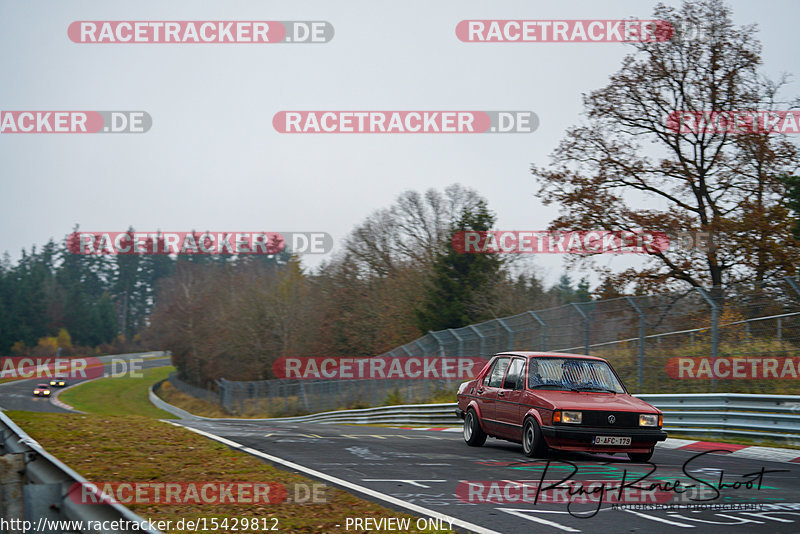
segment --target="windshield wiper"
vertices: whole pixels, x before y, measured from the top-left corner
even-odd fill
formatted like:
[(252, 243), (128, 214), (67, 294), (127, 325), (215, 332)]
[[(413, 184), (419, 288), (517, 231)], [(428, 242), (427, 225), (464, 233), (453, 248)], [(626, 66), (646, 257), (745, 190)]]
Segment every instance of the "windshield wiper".
[(561, 391), (569, 390), (575, 392), (580, 392), (582, 391), (572, 386), (567, 386), (563, 384), (539, 384), (537, 385), (529, 386), (529, 389), (548, 388), (554, 388), (558, 390), (563, 390)]
[(598, 386), (583, 386), (580, 390), (601, 391), (613, 393), (617, 393), (618, 392), (612, 389)]

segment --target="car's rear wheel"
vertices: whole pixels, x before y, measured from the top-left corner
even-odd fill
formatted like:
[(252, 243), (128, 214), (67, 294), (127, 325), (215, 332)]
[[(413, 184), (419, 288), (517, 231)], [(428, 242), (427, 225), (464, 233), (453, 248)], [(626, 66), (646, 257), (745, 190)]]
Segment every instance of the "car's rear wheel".
[(546, 448), (539, 425), (533, 417), (527, 417), (523, 426), (523, 436), (522, 443), (525, 456), (530, 457), (542, 456)]
[(651, 449), (649, 452), (643, 453), (627, 453), (631, 461), (636, 462), (648, 462), (652, 457), (655, 449)]
[(463, 430), (465, 442), (470, 446), (478, 447), (483, 445), (485, 442), (487, 437), (480, 425), (477, 415), (474, 410), (470, 408), (467, 412), (464, 419), (464, 428)]

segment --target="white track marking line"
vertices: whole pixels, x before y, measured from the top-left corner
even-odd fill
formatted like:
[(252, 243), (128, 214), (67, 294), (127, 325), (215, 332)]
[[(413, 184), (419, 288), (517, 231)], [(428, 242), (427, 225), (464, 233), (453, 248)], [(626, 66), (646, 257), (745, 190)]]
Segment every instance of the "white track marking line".
[(518, 517), (558, 529), (567, 532), (580, 533), (581, 531), (566, 525), (565, 525), (551, 521), (535, 516), (534, 513), (545, 513), (543, 512), (524, 509), (517, 509), (497, 508), (497, 509)]
[(627, 509), (621, 509), (622, 512), (630, 513), (643, 518), (685, 528), (695, 528), (695, 525), (691, 525), (689, 524), (672, 521), (662, 518)]
[(420, 506), (406, 502), (402, 500), (371, 489), (327, 474), (287, 460), (256, 450), (214, 434), (189, 427), (173, 421), (163, 420), (164, 422), (181, 427), (252, 455), (264, 458), (272, 462), (281, 464), (292, 469), (300, 471), (316, 478), (326, 480), (337, 485), (386, 502), (398, 507), (407, 509), (418, 514), (446, 521), (452, 526), (456, 526), (470, 530), (478, 534), (502, 534), (502, 533)]

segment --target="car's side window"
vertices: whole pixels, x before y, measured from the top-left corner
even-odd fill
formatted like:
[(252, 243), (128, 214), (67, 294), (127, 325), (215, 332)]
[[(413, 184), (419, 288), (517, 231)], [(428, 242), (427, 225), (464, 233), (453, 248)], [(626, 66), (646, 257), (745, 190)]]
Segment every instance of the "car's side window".
[(485, 374), (482, 382), (483, 386), (488, 386), (489, 384), (490, 379), (495, 366), (496, 366), (497, 361), (495, 361), (492, 365), (490, 369)]
[(503, 389), (507, 389), (511, 390), (515, 389), (523, 366), (523, 360), (519, 358), (514, 358), (511, 362), (508, 368), (503, 385)]
[(510, 362), (510, 358), (499, 358), (494, 364), (492, 369), (489, 375), (488, 387), (500, 387), (502, 383), (505, 372)]
[(525, 360), (523, 360), (523, 363), (520, 368), (520, 372), (518, 378), (515, 388), (517, 390), (523, 390), (525, 389), (524, 385), (526, 376), (525, 364)]

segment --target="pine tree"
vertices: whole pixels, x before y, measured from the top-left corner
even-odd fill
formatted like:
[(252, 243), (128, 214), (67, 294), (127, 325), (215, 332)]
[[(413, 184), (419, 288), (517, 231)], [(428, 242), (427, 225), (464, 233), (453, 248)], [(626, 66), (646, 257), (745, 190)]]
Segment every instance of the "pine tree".
[[(489, 254), (467, 254), (456, 251), (452, 246), (443, 253), (437, 254), (433, 267), (433, 274), (427, 288), (425, 300), (415, 313), (418, 327), (422, 332), (460, 327), (489, 318), (485, 308), (475, 307), (476, 296), (480, 295), (484, 297), (491, 293), (490, 289), (497, 279), (502, 262), (497, 256)], [(485, 201), (481, 200), (472, 208), (464, 208), (451, 234), (461, 231), (490, 231), (494, 223), (494, 217), (487, 208)]]

